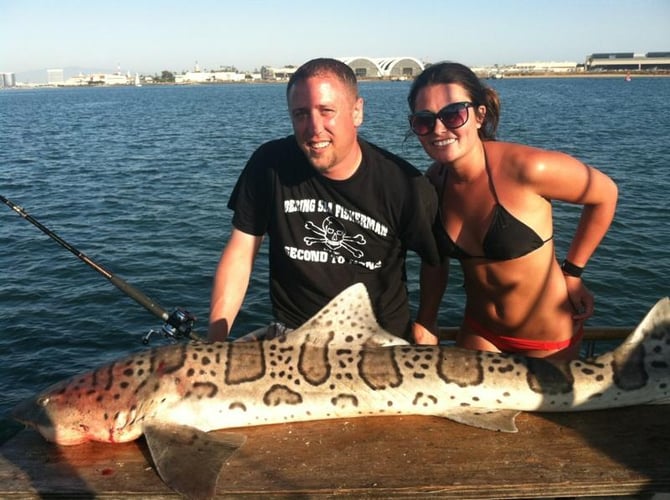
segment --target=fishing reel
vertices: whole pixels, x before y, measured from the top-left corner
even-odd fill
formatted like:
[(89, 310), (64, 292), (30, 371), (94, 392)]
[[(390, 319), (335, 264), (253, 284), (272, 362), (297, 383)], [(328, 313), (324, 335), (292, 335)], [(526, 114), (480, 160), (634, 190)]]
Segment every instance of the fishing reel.
[(143, 338), (142, 343), (147, 345), (151, 337), (155, 334), (162, 333), (164, 337), (174, 342), (184, 337), (196, 340), (200, 338), (192, 331), (196, 317), (184, 309), (176, 308), (170, 315), (160, 330), (150, 330)]
[(196, 318), (185, 309), (176, 308), (169, 317), (165, 310), (139, 290), (112, 273), (61, 238), (55, 233), (35, 219), (19, 206), (0, 194), (0, 201), (6, 204), (16, 212), (92, 268), (109, 280), (120, 290), (156, 316), (164, 319), (165, 323), (160, 331), (151, 329), (143, 338), (143, 344), (148, 344), (151, 336), (162, 331), (164, 336), (174, 342), (183, 337), (187, 337), (193, 340), (202, 340), (192, 331)]

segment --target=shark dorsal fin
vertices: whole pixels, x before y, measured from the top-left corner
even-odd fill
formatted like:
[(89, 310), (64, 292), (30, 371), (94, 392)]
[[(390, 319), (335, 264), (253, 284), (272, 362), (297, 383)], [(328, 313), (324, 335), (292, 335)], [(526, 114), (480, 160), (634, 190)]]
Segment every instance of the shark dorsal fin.
[(365, 284), (357, 283), (347, 288), (335, 297), (315, 315), (298, 328), (289, 334), (290, 341), (318, 345), (323, 345), (325, 339), (330, 339), (329, 345), (345, 344), (349, 346), (364, 346), (368, 347), (402, 345), (408, 345), (407, 341), (388, 332), (378, 324)]

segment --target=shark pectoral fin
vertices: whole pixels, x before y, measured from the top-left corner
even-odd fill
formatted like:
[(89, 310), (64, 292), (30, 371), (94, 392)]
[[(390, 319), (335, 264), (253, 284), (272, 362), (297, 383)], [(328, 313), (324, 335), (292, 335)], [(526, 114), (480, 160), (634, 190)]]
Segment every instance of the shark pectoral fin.
[(666, 405), (670, 404), (670, 398), (662, 398), (664, 399), (660, 399), (650, 402), (644, 404), (648, 405)]
[(441, 416), (460, 423), (489, 430), (514, 433), (518, 431), (515, 422), (515, 418), (520, 412), (516, 410), (492, 410), (473, 408), (461, 408), (463, 409), (452, 410)]
[(225, 461), (245, 442), (246, 438), (239, 434), (212, 435), (191, 427), (173, 424), (149, 423), (144, 425), (144, 435), (157, 471), (162, 480), (172, 489), (190, 499), (201, 499), (214, 498), (216, 491), (216, 486), (221, 469)]

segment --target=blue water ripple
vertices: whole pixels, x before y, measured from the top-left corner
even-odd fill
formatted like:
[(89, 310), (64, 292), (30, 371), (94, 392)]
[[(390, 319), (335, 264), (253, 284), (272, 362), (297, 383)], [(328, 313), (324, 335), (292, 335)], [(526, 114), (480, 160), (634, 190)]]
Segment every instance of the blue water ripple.
[[(212, 274), (230, 230), (230, 214), (225, 206), (236, 179), (251, 153), (264, 141), (290, 134), (284, 84), (234, 84), (224, 85), (0, 90), (0, 191), (71, 244), (169, 310), (183, 306), (198, 317), (197, 329), (206, 330)], [(584, 279), (596, 297), (596, 313), (590, 325), (633, 326), (660, 297), (667, 295), (670, 272), (668, 178), (670, 159), (665, 137), (670, 129), (670, 78), (637, 78), (629, 83), (612, 78), (507, 79), (491, 81), (503, 100), (499, 138), (567, 152), (611, 175), (619, 185), (620, 197), (615, 221), (587, 268)], [(0, 209), (0, 348), (4, 358), (0, 370), (0, 417), (17, 402), (59, 379), (143, 347), (140, 339), (151, 329), (160, 328), (161, 322), (100, 275), (9, 209)], [(424, 171), (430, 162), (416, 139), (408, 135), (406, 98), (410, 82), (361, 83), (360, 92), (366, 103), (361, 135), (402, 156)], [(267, 323), (271, 316), (264, 244), (243, 307), (233, 328), (236, 335)], [(461, 321), (464, 296), (460, 271), (455, 264), (439, 319), (444, 326), (455, 326)], [(565, 254), (579, 216), (579, 208), (555, 202), (555, 241), (559, 258)], [(409, 288), (414, 309), (418, 298), (418, 258), (408, 256)]]

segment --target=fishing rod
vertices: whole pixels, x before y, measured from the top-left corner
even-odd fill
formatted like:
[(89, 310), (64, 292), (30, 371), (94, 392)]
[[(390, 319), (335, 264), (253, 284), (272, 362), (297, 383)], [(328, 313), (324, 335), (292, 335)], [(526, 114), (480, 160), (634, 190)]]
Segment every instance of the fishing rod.
[[(25, 219), (107, 279), (120, 290), (156, 316), (165, 322), (160, 331), (169, 339), (176, 340), (182, 337), (186, 337), (196, 340), (201, 340), (199, 336), (192, 331), (196, 318), (189, 312), (181, 308), (175, 308), (171, 314), (157, 303), (135, 287), (115, 275), (98, 263), (60, 237), (29, 214), (24, 209), (0, 194), (0, 200)], [(151, 336), (158, 332), (151, 329), (143, 338), (143, 343), (148, 344)]]

